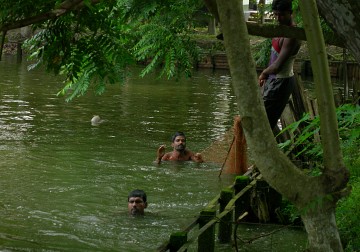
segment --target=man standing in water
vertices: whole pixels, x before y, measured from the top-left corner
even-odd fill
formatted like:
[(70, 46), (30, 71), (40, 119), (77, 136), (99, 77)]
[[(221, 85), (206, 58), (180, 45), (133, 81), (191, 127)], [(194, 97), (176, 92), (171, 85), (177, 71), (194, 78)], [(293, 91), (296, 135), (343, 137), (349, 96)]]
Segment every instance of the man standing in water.
[(166, 153), (165, 152), (165, 145), (161, 145), (158, 149), (157, 152), (157, 156), (156, 163), (160, 164), (161, 161), (192, 161), (197, 162), (199, 163), (204, 162), (200, 153), (195, 154), (191, 151), (186, 149), (186, 138), (184, 133), (182, 132), (176, 132), (172, 138), (172, 143), (173, 151)]
[(135, 216), (139, 216), (144, 215), (144, 210), (147, 206), (147, 197), (146, 193), (142, 190), (137, 189), (132, 191), (131, 191), (128, 196), (128, 211), (129, 215)]
[[(293, 66), (296, 55), (300, 48), (300, 41), (294, 38), (288, 38), (280, 37), (272, 39), (272, 44), (270, 62), (269, 66), (263, 70), (258, 79), (260, 87), (264, 85), (264, 89), (263, 98), (266, 111), (269, 122), (272, 129), (276, 126), (277, 122), (281, 115), (285, 107), (294, 88), (296, 79), (295, 78), (293, 70)], [(273, 13), (280, 25), (292, 26), (296, 26), (292, 16), (292, 0), (273, 0), (272, 7)]]

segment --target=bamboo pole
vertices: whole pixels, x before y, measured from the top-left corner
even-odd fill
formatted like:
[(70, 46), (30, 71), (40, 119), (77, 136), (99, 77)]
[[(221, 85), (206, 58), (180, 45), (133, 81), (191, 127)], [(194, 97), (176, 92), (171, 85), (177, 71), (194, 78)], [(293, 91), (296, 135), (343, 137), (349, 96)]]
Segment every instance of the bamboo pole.
[[(199, 235), (198, 240), (198, 251), (201, 252), (213, 252), (215, 249), (215, 242), (214, 238), (215, 232), (215, 225), (211, 225), (206, 231)], [(216, 216), (216, 210), (214, 209), (206, 209), (202, 211), (201, 210), (200, 216), (198, 221), (199, 223), (199, 228), (201, 228), (204, 226)]]
[[(250, 202), (249, 193), (244, 194), (244, 197), (238, 199), (235, 203), (235, 220), (237, 220), (241, 214), (245, 212), (250, 204)], [(235, 186), (234, 184), (235, 194), (237, 194), (245, 188), (250, 182), (250, 177), (246, 176), (237, 176), (235, 180)]]
[(176, 232), (171, 234), (170, 238), (170, 242), (169, 247), (170, 252), (176, 252), (181, 246), (187, 242), (187, 232), (182, 232)]
[[(232, 221), (233, 215), (232, 211), (231, 211), (223, 217), (219, 223), (218, 238), (220, 243), (228, 243), (231, 241), (232, 225), (233, 219)], [(219, 198), (220, 207), (219, 211), (222, 212), (224, 211), (226, 206), (230, 201), (232, 198), (233, 194), (233, 190), (225, 189), (224, 188), (221, 192), (220, 200)]]
[[(262, 179), (262, 175), (260, 174), (249, 184), (242, 190), (232, 198), (226, 207), (224, 211), (211, 220), (203, 226), (197, 231), (193, 234), (194, 237), (198, 237), (203, 233), (210, 227), (218, 221), (218, 219), (222, 219), (226, 214), (234, 209), (234, 205), (237, 200), (241, 197), (250, 189), (256, 184), (257, 180)], [(178, 251), (179, 252), (184, 252), (192, 242), (192, 240), (189, 240), (188, 242), (181, 247)]]

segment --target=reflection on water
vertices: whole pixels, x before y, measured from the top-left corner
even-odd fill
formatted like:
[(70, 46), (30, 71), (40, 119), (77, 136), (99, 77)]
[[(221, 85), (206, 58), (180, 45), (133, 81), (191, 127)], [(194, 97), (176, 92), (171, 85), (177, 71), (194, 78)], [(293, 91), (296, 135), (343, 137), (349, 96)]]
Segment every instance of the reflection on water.
[[(299, 251), (306, 251), (306, 239), (304, 229), (304, 227), (284, 226), (269, 224), (254, 224), (248, 223), (239, 225), (237, 232), (238, 239), (237, 244), (239, 251), (274, 251), (278, 252)], [(290, 236), (293, 238), (289, 240)]]
[[(165, 80), (129, 78), (125, 84), (111, 86), (103, 96), (97, 96), (91, 93), (68, 103), (56, 95), (62, 85), (60, 78), (55, 78), (40, 71), (27, 72), (25, 64), (19, 66), (12, 57), (6, 57), (0, 63), (1, 82), (0, 113), (0, 149), (2, 158), (0, 162), (1, 177), (0, 182), (0, 249), (19, 250), (103, 251), (137, 251), (150, 248), (154, 249), (168, 239), (171, 232), (186, 226), (190, 221), (222, 187), (231, 183), (232, 179), (217, 179), (218, 165), (167, 163), (158, 166), (153, 164), (157, 147), (164, 143), (170, 146), (169, 140), (174, 131), (182, 130), (187, 133), (189, 149), (200, 150), (219, 137), (231, 126), (232, 117), (235, 112), (234, 98), (231, 91), (229, 79), (221, 80), (220, 73), (204, 72), (189, 80), (183, 80), (178, 83)], [(148, 193), (149, 205), (146, 217), (141, 220), (127, 217), (127, 193), (136, 188), (144, 189)], [(94, 115), (100, 115), (104, 122), (95, 127), (89, 122)]]
[[(61, 79), (45, 74), (41, 71), (26, 72), (26, 64), (16, 64), (16, 58), (4, 57), (0, 64), (0, 155), (0, 249), (22, 251), (146, 251), (153, 250), (167, 240), (172, 232), (187, 226), (194, 216), (224, 187), (232, 183), (233, 176), (218, 178), (220, 164), (164, 163), (159, 166), (153, 163), (157, 147), (161, 144), (170, 145), (170, 135), (181, 129), (187, 134), (188, 147), (195, 151), (200, 151), (222, 136), (231, 126), (236, 107), (228, 73), (224, 71), (202, 71), (195, 74), (194, 78), (177, 82), (152, 78), (140, 79), (132, 75), (125, 84), (110, 86), (103, 96), (97, 96), (90, 92), (85, 96), (68, 103), (56, 94), (62, 86)], [(144, 189), (148, 195), (149, 206), (145, 218), (132, 218), (126, 215), (127, 193), (135, 188)], [(95, 115), (100, 115), (104, 122), (96, 127), (92, 126), (90, 120)]]

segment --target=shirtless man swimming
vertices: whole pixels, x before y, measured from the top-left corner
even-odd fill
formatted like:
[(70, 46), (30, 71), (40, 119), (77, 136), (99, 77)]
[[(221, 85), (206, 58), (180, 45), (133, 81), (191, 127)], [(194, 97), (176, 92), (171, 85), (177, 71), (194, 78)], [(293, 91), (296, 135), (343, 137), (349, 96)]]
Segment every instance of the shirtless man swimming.
[(184, 133), (182, 132), (176, 132), (172, 138), (172, 143), (173, 151), (166, 153), (165, 152), (165, 145), (161, 145), (158, 149), (157, 152), (157, 156), (156, 163), (160, 164), (162, 160), (163, 161), (193, 161), (199, 163), (204, 162), (200, 153), (194, 153), (186, 148), (186, 138)]

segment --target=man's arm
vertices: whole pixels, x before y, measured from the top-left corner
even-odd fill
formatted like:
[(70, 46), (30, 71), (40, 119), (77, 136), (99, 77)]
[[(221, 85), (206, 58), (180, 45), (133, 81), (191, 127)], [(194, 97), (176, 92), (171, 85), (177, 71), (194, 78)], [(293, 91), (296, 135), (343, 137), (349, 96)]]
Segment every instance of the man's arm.
[(201, 153), (192, 154), (194, 153), (192, 153), (191, 157), (190, 157), (192, 161), (199, 163), (205, 162), (204, 161), (202, 157)]
[(161, 162), (161, 161), (165, 155), (165, 145), (162, 145), (158, 148), (157, 153), (157, 157), (155, 161), (158, 164), (162, 163)]

